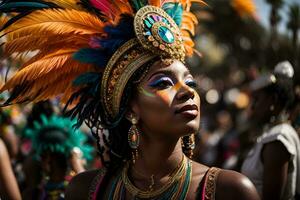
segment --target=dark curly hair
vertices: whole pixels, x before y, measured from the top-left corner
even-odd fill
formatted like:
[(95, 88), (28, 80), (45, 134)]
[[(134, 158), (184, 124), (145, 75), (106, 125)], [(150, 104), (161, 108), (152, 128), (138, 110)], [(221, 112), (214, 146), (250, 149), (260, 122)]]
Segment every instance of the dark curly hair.
[[(139, 68), (132, 76), (125, 87), (121, 101), (119, 114), (113, 119), (108, 118), (103, 108), (100, 98), (100, 93), (101, 73), (98, 77), (97, 85), (88, 85), (72, 95), (72, 96), (65, 106), (64, 112), (72, 118), (77, 118), (78, 122), (76, 126), (79, 127), (84, 122), (88, 125), (97, 141), (98, 153), (101, 158), (102, 162), (108, 169), (113, 170), (117, 167), (122, 165), (126, 160), (130, 159), (130, 148), (127, 142), (127, 133), (131, 125), (131, 124), (125, 117), (125, 115), (128, 110), (128, 105), (130, 101), (137, 93), (137, 84), (141, 81), (141, 77), (145, 75), (150, 67), (158, 58), (150, 61)], [(78, 102), (74, 108), (67, 110), (68, 106), (74, 102), (76, 99)], [(109, 133), (105, 134), (103, 129), (107, 129)], [(104, 158), (108, 153), (109, 159)]]
[(263, 89), (266, 93), (270, 95), (275, 96), (278, 98), (277, 102), (280, 107), (282, 110), (287, 109), (293, 104), (294, 100), (293, 81), (292, 79), (282, 75), (275, 74), (276, 80), (276, 82), (270, 85)]

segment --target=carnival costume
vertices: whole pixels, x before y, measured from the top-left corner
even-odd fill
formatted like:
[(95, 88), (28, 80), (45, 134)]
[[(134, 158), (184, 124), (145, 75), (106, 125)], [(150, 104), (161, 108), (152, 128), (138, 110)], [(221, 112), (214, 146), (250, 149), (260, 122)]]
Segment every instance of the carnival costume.
[[(30, 139), (32, 143), (32, 151), (34, 152), (34, 156), (38, 161), (47, 152), (64, 155), (66, 160), (70, 158), (72, 153), (81, 158), (79, 159), (92, 160), (92, 155), (93, 147), (87, 144), (86, 143), (87, 139), (86, 135), (77, 129), (76, 131), (73, 126), (77, 123), (75, 120), (71, 121), (70, 119), (57, 116), (53, 115), (49, 118), (42, 114), (41, 118), (41, 122), (35, 121), (33, 128), (29, 128), (25, 130), (24, 137)], [(44, 179), (39, 187), (41, 191), (41, 199), (49, 199), (53, 200), (64, 199), (65, 190), (69, 182), (71, 177), (66, 176), (64, 181), (60, 182), (52, 182), (46, 178)]]
[[(129, 84), (133, 79), (142, 80), (149, 66), (159, 59), (166, 65), (171, 64), (174, 60), (185, 61), (186, 56), (191, 56), (195, 50), (193, 48), (194, 44), (191, 38), (194, 34), (197, 18), (190, 12), (191, 4), (196, 3), (203, 4), (202, 0), (42, 0), (21, 1), (17, 0), (4, 0), (0, 7), (0, 12), (11, 13), (10, 18), (2, 28), (2, 35), (7, 40), (4, 46), (6, 54), (24, 55), (29, 51), (34, 51), (35, 55), (23, 64), (19, 71), (1, 88), (0, 92), (7, 90), (11, 91), (11, 96), (3, 105), (8, 105), (14, 103), (35, 102), (58, 96), (66, 103), (66, 108), (72, 117), (78, 117), (78, 126), (85, 120), (98, 140), (100, 155), (104, 152), (104, 143), (110, 150), (110, 157), (117, 157), (122, 160), (128, 160), (127, 155), (122, 155), (122, 147), (115, 144), (111, 137), (120, 137), (111, 132), (107, 135), (98, 133), (104, 128), (110, 130), (116, 127), (124, 117), (126, 110)], [(156, 195), (145, 194), (133, 186), (127, 178), (127, 167), (125, 166), (122, 173), (115, 181), (110, 198), (122, 198), (125, 188), (138, 198), (173, 199), (185, 199), (191, 179), (191, 161), (184, 157), (172, 176), (169, 183), (160, 190), (150, 192)], [(138, 146), (138, 134), (134, 118), (128, 136), (129, 147), (133, 149), (133, 160)], [(190, 155), (194, 146), (193, 136), (183, 139), (183, 146)], [(106, 162), (102, 155), (102, 161)]]

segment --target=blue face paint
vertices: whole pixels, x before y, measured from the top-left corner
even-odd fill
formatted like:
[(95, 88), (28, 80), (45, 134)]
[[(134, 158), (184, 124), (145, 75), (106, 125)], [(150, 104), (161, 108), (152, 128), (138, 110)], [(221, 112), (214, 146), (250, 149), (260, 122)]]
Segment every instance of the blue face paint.
[(161, 89), (165, 89), (169, 87), (172, 87), (174, 84), (171, 78), (170, 78), (166, 76), (162, 76), (164, 77), (161, 77), (157, 79), (153, 80), (155, 81), (150, 82), (149, 86), (153, 88)]

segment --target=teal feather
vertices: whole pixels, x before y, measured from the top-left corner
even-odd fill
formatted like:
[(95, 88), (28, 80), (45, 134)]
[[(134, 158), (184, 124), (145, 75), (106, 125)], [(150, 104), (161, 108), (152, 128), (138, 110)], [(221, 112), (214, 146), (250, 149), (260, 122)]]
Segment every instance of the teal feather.
[(49, 8), (49, 5), (44, 4), (46, 3), (30, 2), (12, 2), (8, 3), (4, 3), (0, 5), (0, 10), (3, 12), (7, 12), (14, 11), (12, 10), (18, 11), (18, 9), (23, 8), (23, 9), (26, 8), (34, 9), (39, 8)]
[[(49, 118), (43, 115), (41, 117), (41, 122), (35, 121), (33, 129), (26, 129), (24, 137), (32, 140), (32, 149), (35, 150), (35, 158), (39, 159), (43, 151), (59, 152), (64, 154), (68, 157), (74, 147), (78, 147), (82, 151), (84, 159), (91, 160), (92, 158), (93, 147), (87, 144), (86, 143), (87, 139), (86, 135), (79, 130), (75, 131), (73, 127), (77, 120), (68, 120), (70, 119), (54, 115)], [(65, 135), (66, 140), (62, 141), (54, 135), (51, 135), (51, 130), (50, 132), (44, 131), (48, 128), (55, 128), (62, 131), (58, 133)]]
[(131, 0), (130, 2), (135, 11), (137, 11), (141, 8), (147, 5), (148, 4), (148, 0)]
[(179, 3), (165, 3), (162, 7), (162, 8), (175, 22), (179, 27), (181, 26), (183, 13), (183, 8), (181, 4)]
[(104, 51), (100, 49), (87, 48), (83, 48), (73, 54), (73, 58), (78, 61), (83, 62), (81, 63), (86, 63), (95, 64), (100, 67), (102, 66), (106, 66), (108, 59), (106, 55), (107, 53)]
[(78, 77), (73, 81), (73, 85), (76, 86), (87, 84), (93, 83), (99, 79), (99, 75), (96, 73), (88, 72), (90, 73), (87, 73), (83, 74)]

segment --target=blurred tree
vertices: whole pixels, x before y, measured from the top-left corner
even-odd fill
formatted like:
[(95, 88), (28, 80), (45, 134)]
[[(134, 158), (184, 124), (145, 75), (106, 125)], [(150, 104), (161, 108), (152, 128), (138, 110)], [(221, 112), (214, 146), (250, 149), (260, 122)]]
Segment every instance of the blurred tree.
[(287, 28), (292, 32), (292, 39), (293, 57), (293, 63), (295, 67), (296, 68), (297, 68), (299, 63), (298, 62), (297, 56), (298, 54), (298, 34), (300, 27), (300, 5), (299, 5), (295, 3), (289, 6), (289, 20), (287, 24)]
[[(209, 6), (197, 14), (200, 21), (201, 34), (208, 34), (213, 35), (214, 39), (222, 49), (225, 49), (226, 55), (220, 66), (215, 66), (223, 70), (228, 69), (229, 66), (234, 65), (247, 68), (253, 64), (257, 65), (263, 57), (263, 53), (266, 39), (266, 34), (264, 29), (257, 19), (255, 5), (253, 0), (222, 0), (214, 1), (212, 0), (207, 2)], [(202, 38), (200, 35), (198, 43), (200, 43)], [(205, 51), (205, 47), (205, 45), (201, 51)], [(204, 16), (206, 18), (200, 18)], [(212, 51), (214, 50), (210, 49), (208, 50)], [(205, 58), (205, 52), (204, 53)]]
[(281, 18), (279, 14), (279, 9), (283, 6), (284, 0), (266, 0), (267, 3), (270, 4), (271, 8), (270, 19), (269, 17), (271, 28), (271, 36), (273, 37), (272, 39), (276, 38), (277, 34), (277, 24), (280, 22)]

